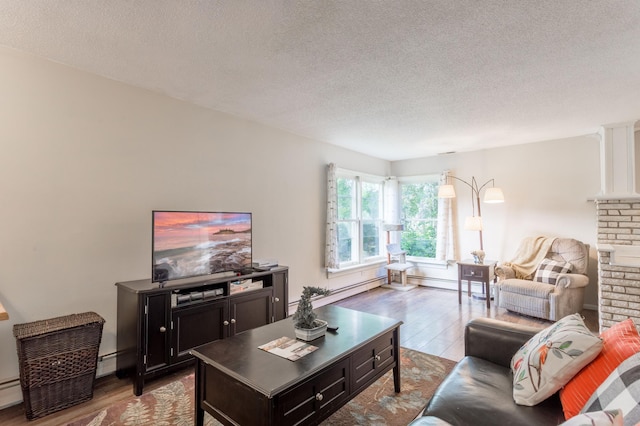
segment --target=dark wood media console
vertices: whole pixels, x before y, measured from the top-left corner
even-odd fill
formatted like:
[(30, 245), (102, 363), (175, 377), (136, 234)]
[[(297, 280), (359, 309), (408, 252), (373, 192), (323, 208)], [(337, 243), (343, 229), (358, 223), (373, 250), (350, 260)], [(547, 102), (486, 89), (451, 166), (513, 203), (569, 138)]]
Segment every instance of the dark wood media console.
[[(134, 395), (142, 394), (145, 380), (162, 375), (195, 361), (189, 352), (192, 348), (286, 318), (288, 306), (288, 267), (279, 266), (267, 271), (255, 272), (239, 276), (229, 276), (204, 280), (182, 280), (162, 287), (148, 279), (116, 283), (117, 289), (117, 357), (116, 374), (120, 379), (132, 375)], [(245, 282), (261, 282), (263, 288), (249, 289), (231, 295), (232, 283), (240, 281)]]

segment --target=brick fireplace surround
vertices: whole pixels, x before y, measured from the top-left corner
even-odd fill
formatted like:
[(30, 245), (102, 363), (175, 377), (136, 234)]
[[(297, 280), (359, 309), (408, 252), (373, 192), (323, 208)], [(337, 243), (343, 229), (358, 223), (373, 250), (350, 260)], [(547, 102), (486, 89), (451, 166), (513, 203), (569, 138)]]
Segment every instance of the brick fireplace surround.
[(600, 331), (604, 331), (613, 325), (628, 318), (632, 318), (636, 324), (640, 326), (640, 266), (626, 266), (624, 262), (612, 264), (612, 251), (603, 249), (606, 245), (627, 246), (637, 246), (640, 257), (640, 198), (595, 200), (598, 220), (598, 238), (599, 311)]

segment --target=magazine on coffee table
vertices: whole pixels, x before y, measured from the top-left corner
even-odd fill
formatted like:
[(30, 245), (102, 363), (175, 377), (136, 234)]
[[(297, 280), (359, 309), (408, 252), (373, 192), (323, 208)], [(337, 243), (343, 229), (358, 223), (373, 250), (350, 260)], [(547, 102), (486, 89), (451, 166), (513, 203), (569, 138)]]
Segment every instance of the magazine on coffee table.
[(281, 337), (260, 346), (258, 348), (290, 360), (295, 361), (312, 352), (318, 349), (317, 347), (290, 337)]

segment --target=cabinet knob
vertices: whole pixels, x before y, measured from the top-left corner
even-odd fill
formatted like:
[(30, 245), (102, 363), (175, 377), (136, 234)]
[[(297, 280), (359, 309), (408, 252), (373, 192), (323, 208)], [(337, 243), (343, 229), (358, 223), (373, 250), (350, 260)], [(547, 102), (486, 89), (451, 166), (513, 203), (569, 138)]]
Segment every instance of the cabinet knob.
[(236, 321), (235, 319), (231, 319), (230, 321), (233, 325), (234, 323), (235, 325)]
[(274, 300), (276, 303), (281, 301), (280, 300), (278, 297), (277, 297), (275, 297)]
[(160, 333), (161, 332), (162, 333), (166, 332), (166, 327), (162, 326), (159, 328)]
[(322, 401), (323, 399), (323, 395), (321, 393), (317, 393), (315, 397), (316, 400), (318, 401)]
[(229, 321), (226, 320), (222, 323), (226, 326), (230, 325), (229, 324)]
[(381, 359), (380, 355), (375, 355), (374, 359), (377, 361), (380, 361)]
[(475, 274), (475, 272), (474, 271), (470, 271), (469, 274), (469, 275), (474, 276)]

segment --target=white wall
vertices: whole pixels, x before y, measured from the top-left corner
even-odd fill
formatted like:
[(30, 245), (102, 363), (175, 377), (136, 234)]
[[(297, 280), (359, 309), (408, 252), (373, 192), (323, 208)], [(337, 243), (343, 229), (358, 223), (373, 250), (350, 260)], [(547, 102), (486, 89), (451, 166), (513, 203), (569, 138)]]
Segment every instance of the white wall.
[[(521, 239), (526, 236), (543, 235), (576, 238), (590, 245), (590, 278), (592, 283), (586, 291), (585, 304), (595, 309), (597, 305), (597, 255), (595, 251), (597, 218), (594, 201), (588, 201), (600, 192), (599, 139), (593, 135), (465, 153), (451, 154), (415, 160), (392, 162), (392, 174), (397, 176), (436, 173), (449, 168), (453, 175), (469, 182), (474, 175), (480, 184), (495, 178), (495, 185), (504, 189), (505, 204), (482, 204), (484, 248), (488, 259), (503, 261), (512, 259)], [(471, 214), (471, 191), (468, 186), (454, 181), (457, 193), (458, 233), (461, 258), (470, 258), (470, 251), (479, 248), (478, 232), (463, 230), (464, 217)], [(448, 279), (455, 279), (458, 273), (454, 266), (445, 270), (424, 268), (424, 274), (429, 277)]]
[(342, 167), (385, 176), (390, 171), (388, 162), (276, 130), (5, 49), (0, 49), (0, 204), (0, 299), (11, 318), (0, 323), (0, 381), (18, 376), (18, 363), (11, 325), (78, 312), (95, 311), (106, 319), (100, 354), (110, 353), (116, 350), (116, 282), (151, 277), (151, 213), (153, 209), (252, 211), (255, 258), (275, 258), (290, 268), (290, 299), (297, 300), (303, 285), (329, 286), (323, 266), (326, 164), (333, 161)]
[[(0, 298), (11, 318), (0, 323), (0, 382), (19, 375), (12, 325), (76, 312), (95, 311), (106, 319), (100, 354), (115, 352), (116, 308), (116, 282), (150, 277), (151, 209), (253, 211), (255, 257), (273, 257), (290, 267), (290, 300), (298, 299), (303, 284), (333, 288), (369, 278), (372, 271), (342, 273), (329, 283), (323, 268), (326, 163), (335, 162), (341, 167), (373, 174), (402, 176), (440, 172), (447, 168), (460, 178), (496, 179), (508, 202), (502, 205), (482, 206), (485, 220), (485, 248), (489, 258), (508, 259), (523, 236), (539, 233), (571, 236), (595, 245), (595, 206), (586, 200), (599, 191), (598, 140), (582, 137), (477, 152), (390, 163), (189, 104), (15, 52), (0, 47)], [(460, 231), (463, 256), (476, 247), (477, 236)], [(459, 218), (464, 218), (470, 208), (465, 188), (459, 187)], [(444, 271), (433, 270), (428, 273), (437, 276)], [(456, 277), (445, 270), (449, 280)]]

